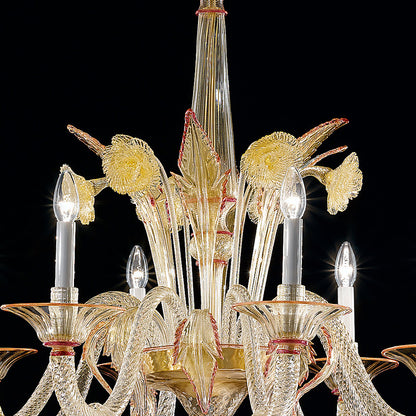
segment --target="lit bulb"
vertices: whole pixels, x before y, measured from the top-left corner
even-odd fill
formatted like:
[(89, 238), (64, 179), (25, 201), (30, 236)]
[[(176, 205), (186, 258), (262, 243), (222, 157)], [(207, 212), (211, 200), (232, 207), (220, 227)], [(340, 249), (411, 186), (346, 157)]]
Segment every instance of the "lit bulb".
[(148, 282), (148, 266), (146, 257), (142, 249), (139, 245), (135, 245), (131, 251), (128, 260), (127, 264), (126, 273), (127, 282), (131, 289), (144, 289)]
[(306, 205), (306, 192), (302, 178), (295, 166), (288, 169), (288, 170), (283, 181), (281, 190), (280, 201), (280, 207), (285, 218), (292, 219), (297, 219), (302, 217), (305, 211)]
[(337, 283), (339, 287), (353, 287), (356, 277), (357, 272), (355, 255), (349, 242), (344, 242), (341, 246), (337, 254), (335, 265), (335, 278)]
[(67, 222), (75, 221), (79, 213), (79, 199), (76, 185), (72, 173), (68, 170), (63, 170), (60, 175), (56, 183), (53, 201), (53, 207), (55, 215), (58, 221)]

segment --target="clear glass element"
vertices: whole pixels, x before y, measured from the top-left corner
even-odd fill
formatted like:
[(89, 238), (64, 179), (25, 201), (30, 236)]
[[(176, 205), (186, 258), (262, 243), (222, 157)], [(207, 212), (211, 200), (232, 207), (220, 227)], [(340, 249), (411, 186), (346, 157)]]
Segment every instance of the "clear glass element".
[(223, 2), (223, 0), (200, 0), (200, 5), (199, 10), (207, 9), (211, 10), (216, 9), (224, 9)]
[[(338, 392), (342, 398), (346, 409), (351, 415), (379, 415), (400, 416), (401, 414), (390, 407), (382, 398), (372, 383), (369, 375), (357, 350), (356, 345), (352, 340), (347, 330), (341, 320), (337, 319), (333, 319), (325, 323), (324, 327), (319, 330), (317, 334), (327, 354), (330, 346), (336, 354), (335, 359), (335, 368), (330, 375)], [(311, 292), (306, 291), (306, 300), (314, 302), (324, 302), (323, 298)]]
[(12, 365), (22, 358), (37, 353), (37, 350), (33, 349), (25, 348), (4, 348), (3, 346), (0, 350), (0, 380), (4, 379), (4, 378)]
[(323, 324), (344, 314), (350, 312), (350, 309), (341, 305), (317, 302), (299, 301), (260, 301), (256, 302), (248, 302), (238, 303), (233, 306), (234, 309), (255, 319), (262, 324), (268, 335), (271, 340), (287, 338), (310, 341), (315, 337), (318, 331)]
[(335, 278), (337, 283), (339, 287), (352, 287), (355, 282), (357, 273), (356, 260), (354, 253), (351, 246), (349, 242), (344, 242), (341, 246), (337, 254), (335, 265)]
[(46, 343), (58, 341), (71, 342), (77, 344), (82, 344), (86, 340), (89, 333), (100, 323), (110, 322), (110, 319), (124, 311), (124, 308), (104, 305), (80, 304), (40, 303), (23, 303), (19, 304), (14, 304), (2, 305), (1, 309), (12, 313), (26, 320), (35, 330), (38, 337), (41, 342)]
[[(219, 157), (221, 161), (221, 174), (230, 170), (230, 178), (227, 184), (227, 190), (229, 194), (234, 195), (236, 191), (237, 183), (233, 130), (231, 112), (228, 71), (225, 15), (221, 13), (199, 13), (198, 18), (198, 27), (196, 49), (195, 71), (192, 108)], [(215, 0), (203, 0), (200, 9), (223, 9), (222, 1)]]
[(247, 396), (247, 386), (245, 376), (244, 348), (240, 345), (221, 345), (223, 359), (216, 359), (217, 368), (207, 409), (203, 412), (200, 407), (196, 392), (193, 386), (189, 380), (189, 376), (182, 370), (180, 363), (174, 364), (174, 349), (170, 346), (151, 348), (145, 350), (145, 365), (146, 379), (153, 388), (162, 391), (173, 391), (189, 415), (197, 416), (201, 416), (205, 414), (212, 416), (223, 415), (232, 416), (238, 408), (242, 401)]
[(306, 205), (306, 193), (303, 180), (298, 170), (294, 167), (290, 167), (287, 172), (283, 181), (281, 190), (280, 201), (280, 207), (285, 217), (289, 219), (297, 219), (302, 217), (305, 211)]
[(53, 200), (53, 207), (55, 215), (58, 221), (67, 222), (75, 221), (79, 213), (79, 199), (77, 189), (73, 175), (68, 169), (63, 169), (58, 178), (55, 188)]
[(407, 345), (403, 345), (391, 347), (383, 350), (382, 355), (386, 357), (397, 361), (403, 364), (412, 372), (415, 377), (416, 375), (416, 344), (409, 344)]
[(132, 289), (137, 288), (145, 288), (148, 282), (148, 264), (147, 259), (143, 250), (139, 245), (135, 245), (132, 249), (129, 256), (127, 263), (126, 272), (126, 278), (130, 288)]
[[(376, 376), (377, 376), (386, 371), (391, 370), (397, 368), (399, 363), (395, 360), (386, 358), (368, 357), (361, 357), (364, 366), (372, 381)], [(322, 366), (326, 362), (327, 358), (316, 358), (314, 363), (311, 363), (309, 367), (311, 373), (314, 374), (321, 370)], [(328, 386), (332, 390), (337, 388), (332, 380), (330, 376), (326, 382)]]

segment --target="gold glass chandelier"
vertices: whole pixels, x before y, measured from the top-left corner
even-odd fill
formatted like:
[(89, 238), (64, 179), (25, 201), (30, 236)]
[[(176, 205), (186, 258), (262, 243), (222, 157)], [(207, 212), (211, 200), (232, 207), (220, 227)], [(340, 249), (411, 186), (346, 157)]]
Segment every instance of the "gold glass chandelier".
[[(247, 395), (254, 416), (302, 416), (301, 397), (323, 382), (337, 398), (336, 415), (401, 415), (385, 402), (371, 382), (375, 376), (403, 362), (416, 375), (415, 344), (387, 348), (379, 358), (361, 357), (355, 339), (354, 306), (354, 284), (357, 270), (354, 252), (348, 241), (341, 245), (335, 262), (334, 277), (338, 286), (338, 303), (334, 305), (302, 285), (302, 262), (303, 216), (307, 203), (303, 178), (311, 177), (322, 185), (327, 195), (327, 210), (331, 216), (344, 211), (361, 190), (363, 178), (356, 152), (349, 152), (337, 168), (326, 167), (326, 157), (347, 151), (346, 145), (319, 153), (318, 149), (337, 130), (349, 122), (344, 118), (332, 118), (296, 137), (287, 132), (277, 131), (259, 138), (247, 148), (238, 162), (235, 157), (228, 74), (225, 21), (227, 13), (221, 0), (202, 0), (199, 8), (194, 86), (191, 109), (186, 111), (182, 141), (179, 145), (178, 169), (164, 167), (146, 140), (118, 133), (106, 144), (75, 126), (68, 124), (68, 130), (94, 153), (102, 167), (102, 178), (87, 179), (67, 165), (62, 165), (54, 193), (53, 206), (56, 219), (56, 250), (55, 283), (51, 290), (49, 302), (4, 304), (1, 309), (19, 316), (29, 323), (44, 346), (50, 348), (49, 363), (35, 390), (16, 416), (34, 416), (40, 414), (54, 393), (64, 416), (119, 416), (129, 413), (135, 416), (173, 416), (179, 403), (189, 415), (234, 415)], [(126, 267), (129, 292), (111, 291), (98, 294), (85, 303), (79, 303), (79, 292), (74, 278), (76, 222), (86, 225), (95, 220), (95, 202), (106, 187), (129, 198), (148, 239), (156, 281), (155, 287), (147, 291), (149, 272), (148, 261), (140, 245), (132, 248)], [(273, 249), (279, 227), (283, 228), (282, 259), (282, 278), (274, 281), (275, 295), (265, 300)], [(36, 351), (26, 348), (1, 348), (0, 353), (0, 380), (15, 361)], [(103, 403), (90, 403), (86, 397), (94, 378), (109, 395)], [(242, 279), (242, 256), (249, 254), (248, 279)], [(247, 243), (247, 228), (255, 230), (253, 243)], [(316, 356), (314, 344), (319, 344), (322, 356)], [(76, 347), (82, 349), (82, 357), (76, 361)]]

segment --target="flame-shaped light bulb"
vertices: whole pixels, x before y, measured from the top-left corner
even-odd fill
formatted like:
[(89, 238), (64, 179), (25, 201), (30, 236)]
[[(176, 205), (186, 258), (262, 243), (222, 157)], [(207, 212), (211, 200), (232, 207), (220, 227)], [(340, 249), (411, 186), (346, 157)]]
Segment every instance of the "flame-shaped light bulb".
[(357, 271), (355, 255), (349, 242), (344, 242), (341, 246), (337, 254), (335, 265), (335, 278), (337, 283), (339, 287), (353, 287), (354, 283), (355, 283)]
[(130, 288), (130, 294), (142, 300), (146, 293), (145, 289), (148, 282), (148, 265), (146, 257), (143, 250), (139, 245), (135, 245), (132, 249), (129, 256), (127, 263), (126, 272), (126, 276), (127, 282)]
[(306, 205), (306, 193), (302, 177), (295, 167), (288, 168), (288, 170), (283, 181), (281, 190), (280, 201), (280, 207), (285, 218), (294, 219), (302, 217), (305, 211)]
[(53, 207), (55, 215), (57, 219), (56, 246), (55, 279), (55, 287), (66, 288), (74, 287), (75, 239), (75, 222), (79, 213), (79, 200), (78, 193), (74, 178), (70, 170), (64, 167), (61, 172), (56, 183), (53, 201)]
[(58, 221), (67, 222), (75, 221), (79, 213), (79, 199), (77, 189), (73, 175), (68, 169), (64, 169), (59, 176), (55, 188), (53, 200), (53, 207), (55, 215)]
[(342, 319), (353, 341), (355, 341), (355, 321), (354, 306), (355, 302), (354, 297), (354, 288), (353, 286), (356, 279), (357, 269), (355, 255), (349, 242), (344, 242), (338, 251), (335, 264), (335, 278), (338, 285), (338, 303), (341, 305), (346, 306), (352, 309), (352, 312), (343, 316)]

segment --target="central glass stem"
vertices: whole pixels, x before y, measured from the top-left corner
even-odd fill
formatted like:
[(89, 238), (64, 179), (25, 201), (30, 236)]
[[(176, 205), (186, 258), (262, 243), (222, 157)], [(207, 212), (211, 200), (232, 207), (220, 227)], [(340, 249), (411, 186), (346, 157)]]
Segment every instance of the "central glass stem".
[[(236, 170), (233, 129), (232, 122), (230, 100), (227, 54), (225, 15), (222, 0), (202, 0), (198, 15), (198, 23), (195, 72), (192, 106), (198, 120), (207, 133), (210, 140), (221, 160), (221, 173), (231, 170), (227, 188), (228, 195), (235, 195), (236, 187)], [(208, 12), (203, 12), (205, 8)]]

